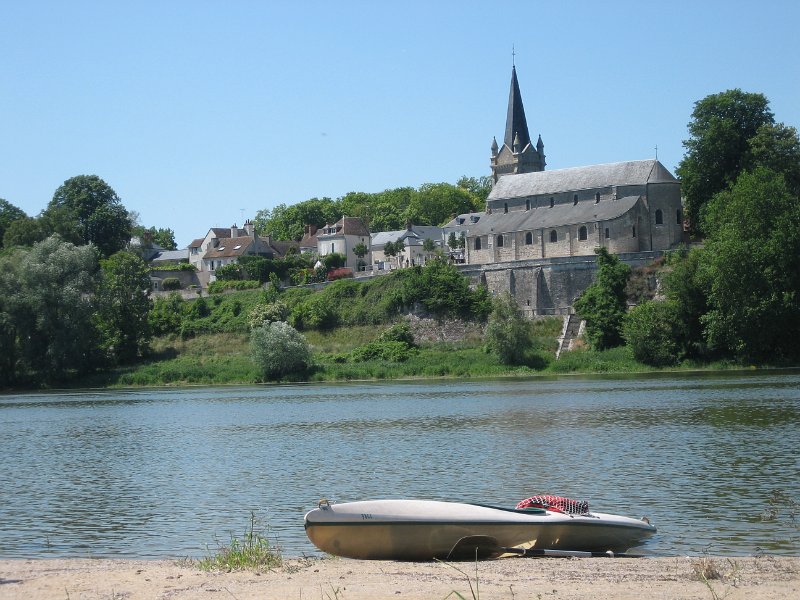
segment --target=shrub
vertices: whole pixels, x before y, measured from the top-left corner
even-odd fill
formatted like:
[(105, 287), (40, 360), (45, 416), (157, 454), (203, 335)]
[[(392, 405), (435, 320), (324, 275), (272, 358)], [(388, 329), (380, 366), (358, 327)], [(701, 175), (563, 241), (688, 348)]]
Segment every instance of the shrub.
[(404, 323), (397, 323), (382, 333), (381, 334), (378, 339), (382, 342), (387, 342), (392, 341), (404, 343), (411, 347), (415, 345), (414, 337), (410, 327), (407, 323), (403, 322)]
[(231, 264), (224, 265), (215, 270), (215, 276), (218, 281), (234, 281), (243, 279), (243, 271), (242, 266), (236, 263), (229, 263)]
[(309, 329), (314, 329), (327, 330), (336, 327), (338, 323), (338, 318), (327, 297), (321, 293), (317, 293), (312, 295), (305, 301), (299, 304), (293, 309), (289, 318), (290, 324), (300, 330)]
[(155, 335), (175, 334), (179, 332), (181, 327), (182, 316), (185, 308), (185, 302), (179, 293), (172, 292), (169, 296), (156, 298), (148, 317), (149, 324), (152, 331)]
[(626, 316), (624, 322), (624, 337), (636, 360), (652, 366), (673, 366), (683, 358), (682, 341), (685, 337), (677, 303), (669, 301), (662, 302), (656, 301), (649, 301), (634, 307)]
[(293, 375), (300, 374), (308, 370), (311, 364), (311, 352), (308, 344), (302, 334), (283, 321), (265, 324), (251, 331), (251, 355), (254, 362), (261, 372), (265, 379), (274, 380)]
[(381, 360), (389, 362), (404, 362), (417, 351), (404, 342), (396, 341), (375, 341), (355, 349), (351, 353), (351, 361), (358, 362), (373, 360)]
[(261, 326), (265, 323), (280, 321), (286, 321), (290, 312), (288, 306), (283, 302), (278, 301), (269, 304), (261, 303), (255, 305), (251, 310), (249, 314), (249, 324), (251, 328), (256, 328)]
[(227, 290), (240, 290), (256, 289), (262, 286), (259, 281), (251, 280), (217, 280), (209, 284), (208, 289), (209, 294), (213, 294), (220, 293)]
[(197, 268), (193, 264), (186, 262), (182, 262), (177, 264), (149, 265), (149, 269), (152, 271), (187, 271), (196, 272)]
[(532, 347), (532, 335), (530, 323), (524, 319), (515, 300), (507, 293), (495, 300), (493, 311), (489, 318), (485, 334), (487, 350), (496, 355), (501, 363), (507, 365), (517, 365), (526, 364), (526, 356)]
[(181, 283), (179, 279), (175, 277), (168, 277), (162, 280), (162, 289), (166, 291), (172, 291), (181, 289), (182, 287)]
[(327, 277), (328, 281), (333, 281), (341, 279), (349, 278), (353, 278), (354, 276), (352, 269), (345, 267), (335, 268), (328, 272)]
[(346, 261), (346, 257), (341, 254), (333, 252), (327, 255), (322, 258), (322, 262), (325, 267), (328, 271), (342, 267), (343, 267)]

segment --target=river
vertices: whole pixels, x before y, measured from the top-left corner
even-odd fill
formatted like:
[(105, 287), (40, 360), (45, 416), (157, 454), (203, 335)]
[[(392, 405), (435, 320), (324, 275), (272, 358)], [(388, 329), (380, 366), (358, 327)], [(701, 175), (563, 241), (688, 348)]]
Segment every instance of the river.
[(286, 556), (316, 555), (303, 530), (303, 515), (323, 497), (336, 501), (399, 497), (452, 500), (509, 506), (534, 493), (554, 493), (588, 500), (592, 509), (638, 517), (646, 515), (660, 530), (641, 550), (656, 555), (693, 554), (798, 554), (800, 543), (795, 501), (800, 497), (800, 372), (757, 372), (475, 381), (442, 381), (80, 391), (0, 395), (0, 557), (202, 557), (247, 529), (252, 514)]

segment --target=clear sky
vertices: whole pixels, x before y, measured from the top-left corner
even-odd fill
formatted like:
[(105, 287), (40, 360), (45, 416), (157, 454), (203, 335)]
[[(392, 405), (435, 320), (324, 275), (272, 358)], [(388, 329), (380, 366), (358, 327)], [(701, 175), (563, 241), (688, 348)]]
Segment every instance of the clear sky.
[(439, 182), (455, 183), (459, 177), (488, 175), (492, 136), (502, 142), (512, 63), (512, 46), (531, 136), (542, 135), (549, 169), (650, 158), (656, 155), (672, 172), (684, 153), (682, 145), (695, 101), (733, 87), (765, 94), (778, 121), (800, 127), (800, 4), (794, 0), (752, 2), (704, 0), (667, 2), (433, 1), (296, 2), (175, 0), (123, 2), (0, 0), (0, 196), (33, 216), (45, 208), (57, 187), (73, 175), (96, 174), (108, 183), (145, 226), (171, 227), (181, 248), (213, 226), (229, 226), (277, 204)]

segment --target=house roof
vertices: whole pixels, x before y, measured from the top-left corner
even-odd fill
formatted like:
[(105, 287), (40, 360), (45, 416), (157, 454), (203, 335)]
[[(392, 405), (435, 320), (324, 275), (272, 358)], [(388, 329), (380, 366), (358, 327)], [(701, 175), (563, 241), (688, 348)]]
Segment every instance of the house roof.
[[(370, 236), (369, 230), (360, 218), (354, 217), (343, 217), (333, 225), (327, 225), (316, 233), (319, 238), (326, 238), (332, 236), (342, 235), (363, 236)], [(334, 227), (337, 232), (328, 234), (323, 233), (323, 231)]]
[[(228, 237), (224, 238), (218, 238), (218, 245), (215, 247), (209, 247), (203, 256), (203, 259), (224, 258), (236, 257), (245, 255), (254, 241), (254, 237), (244, 236), (233, 238)], [(230, 235), (230, 230), (227, 231)]]
[(678, 181), (657, 159), (622, 162), (520, 174), (512, 174), (501, 176), (489, 194), (488, 201), (559, 193), (577, 190), (600, 188), (616, 185), (631, 185), (669, 182), (674, 183)]
[(441, 241), (442, 235), (442, 228), (434, 226), (413, 226), (412, 224), (411, 229), (376, 233), (371, 236), (371, 246), (384, 246), (388, 241), (393, 243), (399, 240), (409, 241), (407, 245), (421, 245), (425, 239), (431, 239), (434, 241)]
[(458, 215), (442, 227), (446, 229), (459, 228), (468, 228), (478, 223), (481, 218), (485, 216), (486, 212), (475, 212), (471, 213), (465, 213)]
[(484, 235), (549, 228), (582, 223), (611, 220), (621, 216), (633, 208), (642, 196), (628, 196), (615, 200), (604, 200), (597, 204), (592, 201), (585, 201), (575, 205), (568, 203), (556, 205), (552, 207), (541, 207), (530, 210), (487, 214), (476, 224), (469, 228), (469, 237)]
[(204, 240), (204, 238), (199, 238), (194, 240), (189, 244), (188, 248), (199, 248), (202, 244)]
[(151, 262), (157, 263), (158, 262), (179, 262), (188, 260), (189, 256), (188, 249), (182, 249), (178, 250), (171, 250), (173, 251), (163, 250), (159, 251), (156, 255), (151, 258)]

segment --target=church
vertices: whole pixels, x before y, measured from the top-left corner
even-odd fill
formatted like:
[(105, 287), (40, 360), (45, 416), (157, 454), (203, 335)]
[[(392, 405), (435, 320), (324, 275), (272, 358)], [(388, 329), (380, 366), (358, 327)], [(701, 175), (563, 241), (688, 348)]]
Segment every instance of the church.
[(533, 144), (530, 136), (515, 68), (513, 66), (505, 132), (502, 147), (494, 139), (491, 148), (492, 189), (487, 199), (485, 212), (474, 215), (462, 215), (446, 226), (452, 229), (460, 225), (466, 233), (465, 262), (470, 265), (485, 265), (527, 260), (594, 255), (596, 247), (605, 247), (613, 254), (664, 251), (681, 243), (683, 228), (680, 183), (657, 159), (649, 159), (562, 169), (547, 171), (542, 136)]

